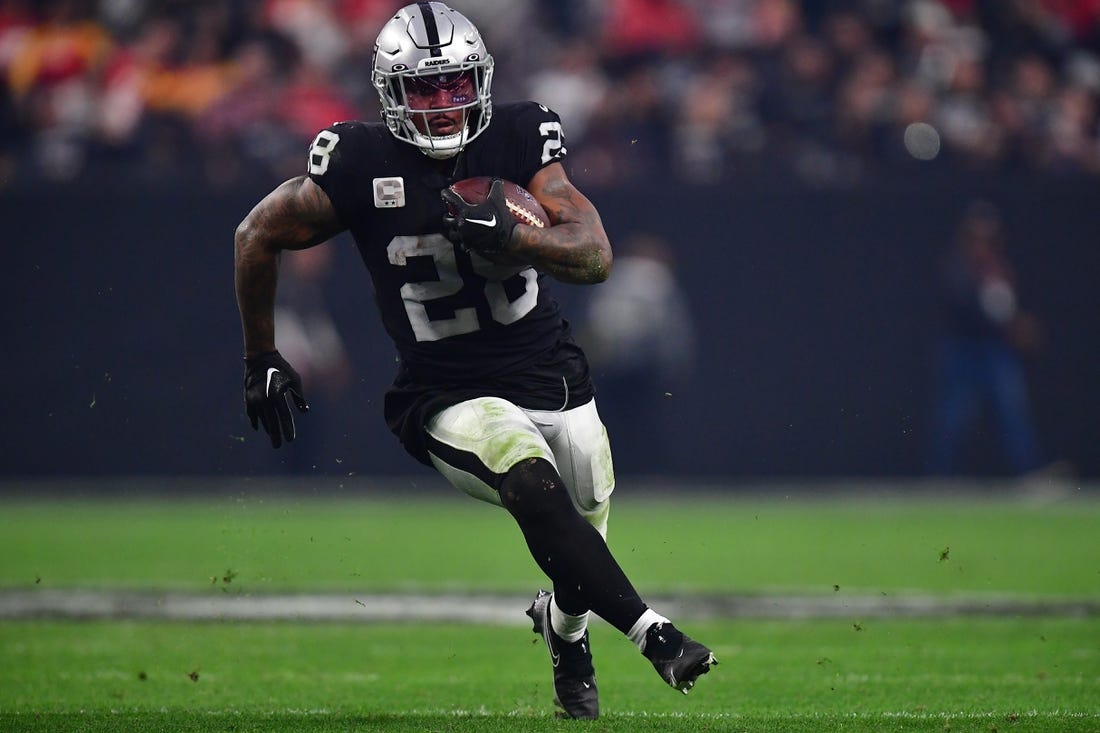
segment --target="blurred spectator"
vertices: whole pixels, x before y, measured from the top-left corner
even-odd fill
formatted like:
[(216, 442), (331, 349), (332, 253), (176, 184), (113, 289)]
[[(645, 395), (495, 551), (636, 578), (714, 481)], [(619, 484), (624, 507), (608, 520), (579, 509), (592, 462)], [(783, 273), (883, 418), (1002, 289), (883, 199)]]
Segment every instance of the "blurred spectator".
[(675, 273), (673, 249), (659, 236), (643, 233), (631, 235), (617, 251), (613, 274), (601, 287), (593, 291), (578, 338), (589, 355), (598, 391), (598, 407), (612, 442), (625, 465), (616, 467), (629, 472), (665, 473), (671, 470), (677, 444), (674, 433), (682, 428), (668, 416), (668, 402), (691, 375), (695, 360), (696, 338), (692, 313)]
[(13, 85), (9, 75), (12, 60), (21, 52), (22, 47), (35, 27), (35, 17), (31, 14), (28, 0), (0, 0), (0, 76), (4, 81), (4, 88), (11, 91)]
[(335, 0), (341, 31), (347, 34), (349, 42), (348, 52), (352, 55), (371, 52), (377, 34), (377, 29), (387, 20), (404, 4), (403, 0)]
[(966, 461), (966, 452), (984, 419), (988, 408), (1008, 469), (1017, 476), (1038, 470), (1042, 464), (1031, 415), (1022, 356), (1035, 351), (1041, 342), (1038, 320), (1020, 306), (1015, 273), (1006, 256), (1002, 220), (997, 210), (985, 201), (971, 203), (959, 226), (955, 243), (944, 261), (940, 286), (943, 306), (943, 328), (938, 365), (936, 407), (928, 469), (932, 475), (954, 475), (974, 470)]
[[(919, 122), (937, 141), (937, 165), (1052, 172), (1059, 175), (1100, 175), (1100, 0), (667, 0), (465, 1), (462, 10), (478, 21), (498, 62), (493, 86), (501, 99), (536, 98), (564, 116), (575, 174), (584, 183), (610, 185), (668, 171), (694, 181), (759, 180), (762, 172), (796, 177), (821, 185), (848, 185), (892, 167), (914, 165), (898, 133)], [(340, 116), (377, 121), (377, 99), (367, 74), (376, 27), (404, 0), (220, 0), (95, 2), (91, 0), (0, 0), (0, 173), (8, 182), (77, 181), (86, 169), (107, 164), (112, 181), (124, 170), (144, 181), (175, 180), (192, 173), (229, 186), (254, 175), (285, 175), (290, 169), (290, 149), (302, 150), (317, 130)]]
[(886, 53), (878, 49), (866, 53), (856, 60), (847, 78), (843, 79), (838, 94), (836, 113), (837, 141), (842, 150), (865, 160), (872, 159), (878, 147), (878, 142), (885, 129), (892, 123), (897, 90), (895, 61)]
[(10, 63), (22, 41), (34, 23), (26, 3), (18, 0), (0, 0), (0, 79), (6, 80), (0, 86), (0, 191), (14, 183), (18, 152), (26, 146), (24, 138), (27, 133), (27, 127), (18, 112), (11, 85), (7, 82)]
[(821, 36), (831, 50), (835, 61), (835, 73), (838, 78), (847, 76), (858, 59), (875, 50), (877, 44), (874, 29), (867, 17), (853, 9), (841, 7), (830, 12), (824, 19)]
[(229, 183), (245, 175), (240, 169), (257, 170), (262, 178), (288, 178), (301, 173), (304, 146), (319, 130), (335, 122), (361, 118), (359, 111), (332, 83), (320, 67), (297, 53), (296, 46), (286, 37), (274, 33), (246, 41), (237, 51), (229, 79), (232, 86), (195, 119), (195, 133), (207, 152), (207, 170), (209, 180)]
[[(275, 108), (275, 115), (298, 140), (311, 140), (319, 130), (338, 121), (361, 119), (365, 116), (340, 89), (333, 85), (320, 68), (303, 62), (292, 69)], [(300, 162), (300, 150), (295, 150), (295, 175)]]
[(682, 0), (609, 0), (606, 6), (602, 29), (602, 45), (611, 57), (622, 63), (634, 63), (643, 59), (651, 62), (656, 58), (691, 52), (698, 47), (701, 39), (700, 29), (696, 17), (687, 3)]
[(1046, 151), (1042, 162), (1044, 167), (1059, 171), (1073, 170), (1077, 168), (1093, 173), (1100, 172), (1100, 146), (1095, 134), (1097, 127), (1097, 101), (1089, 92), (1079, 86), (1069, 86), (1059, 92), (1049, 118)]
[[(276, 110), (287, 74), (272, 48), (265, 42), (256, 39), (247, 42), (238, 49), (233, 59), (232, 72), (226, 76), (228, 87), (195, 116), (195, 132), (205, 151), (208, 179), (217, 182), (228, 182), (241, 175), (239, 170), (249, 159), (270, 163), (285, 156), (288, 150), (296, 147), (275, 122)], [(296, 63), (299, 59), (293, 58), (288, 63)]]
[(665, 105), (657, 69), (642, 66), (637, 68), (611, 84), (609, 91), (592, 113), (583, 147), (574, 143), (567, 129), (566, 143), (572, 156), (579, 148), (580, 163), (574, 163), (574, 178), (587, 184), (608, 185), (638, 177), (662, 175), (669, 165), (670, 131), (670, 113)]
[(764, 107), (778, 146), (788, 149), (805, 139), (824, 144), (831, 144), (835, 57), (830, 48), (819, 39), (804, 35), (792, 40), (785, 50), (778, 68), (777, 78), (770, 80), (764, 91)]
[(600, 106), (608, 93), (608, 82), (605, 72), (599, 64), (599, 56), (592, 44), (584, 39), (576, 39), (561, 45), (556, 51), (553, 62), (535, 72), (531, 78), (527, 97), (545, 104), (559, 114), (571, 138), (584, 139), (593, 114)]
[(590, 20), (585, 0), (536, 0), (540, 14), (550, 25), (555, 35), (562, 38), (569, 38), (583, 33), (583, 25)]
[(158, 18), (140, 27), (132, 41), (116, 47), (107, 62), (103, 75), (98, 124), (102, 142), (111, 149), (121, 150), (137, 144), (142, 138), (141, 127), (147, 122), (150, 110), (166, 110), (170, 108), (159, 85), (161, 76), (169, 70), (182, 44), (182, 30), (178, 21), (170, 18)]
[(340, 25), (340, 19), (335, 11), (334, 3), (323, 0), (265, 0), (263, 9), (265, 26), (293, 40), (300, 54), (309, 65), (328, 72), (335, 70), (349, 50), (350, 40), (346, 32)]
[(934, 117), (934, 121), (942, 137), (953, 152), (955, 159), (970, 167), (986, 167), (993, 164), (1003, 151), (1005, 144), (1003, 128), (994, 121), (987, 88), (985, 67), (973, 53), (957, 56), (945, 82), (945, 87)]
[(16, 165), (16, 158), (19, 147), (23, 144), (22, 137), (22, 132), (15, 118), (14, 106), (6, 89), (0, 87), (0, 191), (14, 184)]
[(799, 35), (802, 29), (802, 15), (799, 5), (791, 0), (770, 0), (766, 2), (757, 2), (753, 7), (753, 36), (754, 44), (757, 48), (767, 52), (777, 50), (781, 51), (784, 46)]
[[(294, 362), (310, 400), (312, 412), (323, 420), (350, 385), (351, 369), (345, 345), (325, 297), (325, 283), (331, 269), (334, 243), (330, 243), (304, 250), (285, 253), (281, 264), (279, 288), (275, 312), (276, 339), (285, 358)], [(289, 470), (296, 473), (321, 472), (336, 468), (325, 464), (325, 434), (323, 429), (302, 432), (290, 446)]]
[[(105, 30), (74, 0), (54, 0), (43, 5), (40, 21), (25, 29), (9, 51), (11, 55), (7, 62), (7, 76), (10, 87), (17, 98), (23, 98), (39, 90), (50, 90), (86, 76), (102, 61), (111, 46), (111, 40)], [(23, 16), (18, 3), (8, 7), (6, 22), (18, 24)]]
[[(41, 7), (39, 22), (20, 32), (7, 51), (7, 82), (16, 111), (25, 120), (32, 133), (31, 155), (38, 170), (48, 179), (65, 180), (73, 178), (81, 169), (92, 134), (97, 92), (96, 75), (112, 47), (112, 39), (77, 0), (54, 0)], [(15, 18), (19, 18), (19, 9), (16, 3)]]
[(1056, 88), (1053, 70), (1048, 62), (1039, 55), (1027, 54), (1013, 61), (1009, 83), (997, 94), (999, 119), (1008, 136), (1011, 153), (1018, 164), (1027, 167), (1040, 167), (1043, 163), (1047, 137), (1054, 109)]
[(697, 183), (716, 183), (728, 177), (733, 156), (760, 153), (765, 143), (765, 133), (756, 102), (759, 84), (753, 66), (740, 56), (722, 54), (716, 57), (686, 85), (683, 96), (682, 111), (676, 121), (673, 158), (682, 177)]

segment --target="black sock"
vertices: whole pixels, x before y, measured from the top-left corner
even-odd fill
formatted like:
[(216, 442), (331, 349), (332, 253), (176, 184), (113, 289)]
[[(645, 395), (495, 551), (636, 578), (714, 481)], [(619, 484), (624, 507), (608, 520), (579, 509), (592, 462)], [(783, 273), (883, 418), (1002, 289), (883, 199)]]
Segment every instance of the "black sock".
[(575, 510), (561, 477), (547, 460), (528, 459), (510, 469), (501, 482), (499, 490), (503, 505), (517, 521), (535, 561), (554, 583), (556, 599), (560, 608), (567, 613), (578, 615), (589, 609), (625, 634), (647, 608), (614, 558), (599, 532)]

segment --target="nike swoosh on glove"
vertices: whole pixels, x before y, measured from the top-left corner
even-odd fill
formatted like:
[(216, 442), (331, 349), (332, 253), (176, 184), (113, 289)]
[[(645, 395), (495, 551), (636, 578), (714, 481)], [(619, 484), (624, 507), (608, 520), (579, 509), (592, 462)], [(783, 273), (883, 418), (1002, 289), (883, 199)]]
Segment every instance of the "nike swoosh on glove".
[(441, 190), (441, 196), (449, 211), (443, 218), (445, 236), (451, 241), (469, 250), (489, 254), (503, 253), (507, 250), (514, 229), (517, 223), (508, 208), (501, 179), (495, 177), (491, 182), (487, 199), (482, 204), (470, 204), (449, 188)]
[(277, 351), (271, 351), (246, 359), (244, 390), (247, 415), (255, 431), (261, 424), (270, 438), (274, 448), (279, 448), (284, 440), (293, 441), (296, 436), (296, 428), (293, 414), (286, 399), (289, 394), (299, 412), (305, 413), (310, 409), (304, 397), (300, 376)]

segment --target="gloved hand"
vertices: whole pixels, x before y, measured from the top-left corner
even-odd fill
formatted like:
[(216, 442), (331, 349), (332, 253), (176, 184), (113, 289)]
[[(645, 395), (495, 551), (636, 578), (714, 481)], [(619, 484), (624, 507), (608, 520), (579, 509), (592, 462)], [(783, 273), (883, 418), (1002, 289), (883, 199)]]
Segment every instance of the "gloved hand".
[(470, 250), (486, 254), (497, 254), (506, 251), (517, 222), (508, 209), (501, 179), (493, 178), (486, 200), (480, 204), (469, 204), (448, 187), (442, 190), (441, 195), (448, 208), (448, 212), (444, 217), (444, 234), (451, 241)]
[(309, 407), (303, 395), (301, 380), (298, 374), (276, 350), (245, 359), (245, 395), (246, 411), (254, 431), (261, 424), (269, 436), (274, 448), (279, 448), (284, 440), (293, 441), (296, 435), (295, 420), (286, 398), (289, 392), (299, 412), (306, 413)]

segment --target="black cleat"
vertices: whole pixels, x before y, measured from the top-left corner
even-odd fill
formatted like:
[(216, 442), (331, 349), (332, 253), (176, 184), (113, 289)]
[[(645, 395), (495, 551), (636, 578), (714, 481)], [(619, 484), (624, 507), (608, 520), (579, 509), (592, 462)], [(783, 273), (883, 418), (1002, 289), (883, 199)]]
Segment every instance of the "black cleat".
[(554, 703), (563, 709), (564, 717), (576, 719), (597, 719), (599, 714), (598, 694), (587, 631), (579, 641), (572, 643), (564, 641), (552, 629), (549, 616), (550, 593), (540, 590), (526, 613), (533, 621), (533, 632), (541, 634), (547, 646), (552, 661), (555, 694)]
[(707, 672), (718, 663), (712, 652), (703, 645), (693, 640), (678, 630), (670, 623), (655, 623), (647, 631), (644, 655), (649, 659), (658, 673), (669, 685), (685, 694), (693, 687), (698, 677)]

